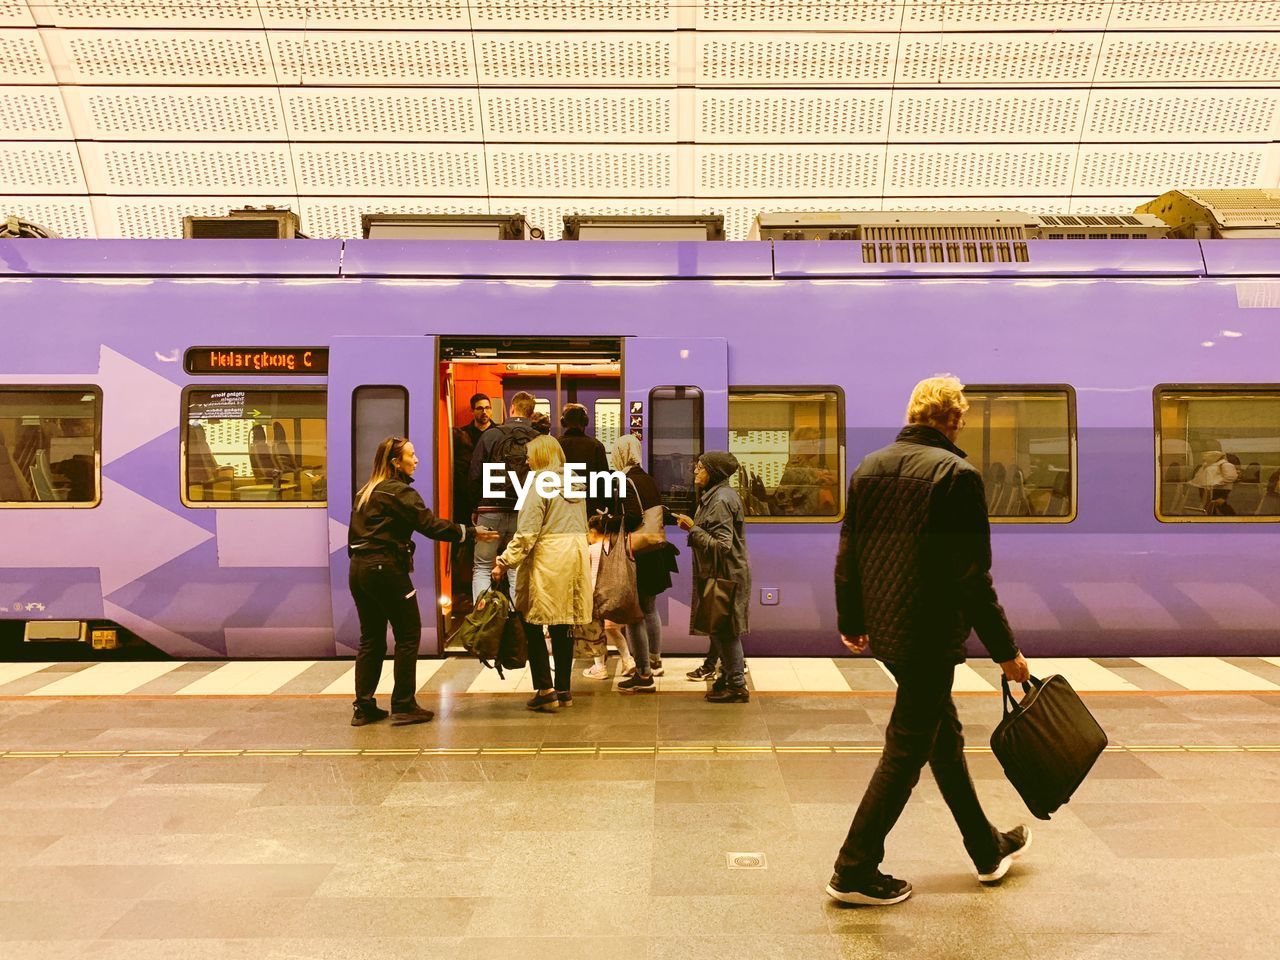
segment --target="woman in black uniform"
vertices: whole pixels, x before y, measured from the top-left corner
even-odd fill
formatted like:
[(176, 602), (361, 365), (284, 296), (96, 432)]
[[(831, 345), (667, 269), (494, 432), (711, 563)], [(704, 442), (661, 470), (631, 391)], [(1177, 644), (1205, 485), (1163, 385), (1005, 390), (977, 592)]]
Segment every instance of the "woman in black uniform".
[(411, 441), (391, 436), (378, 444), (370, 479), (356, 494), (349, 530), (350, 587), (359, 615), (361, 638), (356, 660), (353, 727), (385, 719), (389, 714), (376, 705), (375, 694), (385, 656), (387, 624), (391, 625), (394, 638), (394, 685), (391, 702), (393, 725), (417, 724), (431, 720), (434, 713), (416, 704), (416, 669), (421, 631), (421, 620), (415, 589), (410, 578), (414, 548), (412, 536), (415, 531), (432, 539), (456, 543), (472, 537), (481, 540), (498, 539), (498, 532), (466, 526), (437, 518), (410, 484), (419, 461)]

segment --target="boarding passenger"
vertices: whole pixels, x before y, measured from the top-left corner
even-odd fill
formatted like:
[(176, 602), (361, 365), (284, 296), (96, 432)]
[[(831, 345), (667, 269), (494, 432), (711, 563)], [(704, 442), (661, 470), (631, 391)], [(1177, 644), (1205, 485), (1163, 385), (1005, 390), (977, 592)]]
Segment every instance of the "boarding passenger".
[[(477, 491), (470, 480), (470, 468), (475, 449), (482, 434), (493, 426), (491, 397), (484, 393), (475, 393), (470, 398), (471, 422), (453, 431), (453, 519), (463, 523), (473, 523), (472, 515), (478, 502)], [(474, 566), (474, 541), (469, 539), (454, 545), (452, 552), (452, 571), (472, 571)], [(472, 601), (470, 594), (470, 580), (463, 581), (459, 576), (454, 582), (454, 612), (458, 615), (464, 614)]]
[[(609, 471), (608, 455), (602, 443), (597, 439), (586, 434), (589, 417), (584, 405), (570, 402), (563, 409), (560, 420), (561, 432), (559, 439), (568, 463), (584, 464), (587, 475)], [(587, 506), (589, 515), (608, 508), (609, 502), (607, 496), (588, 497)]]
[(721, 664), (721, 673), (705, 697), (711, 703), (744, 703), (750, 700), (745, 678), (741, 636), (747, 632), (751, 579), (745, 536), (743, 505), (729, 481), (740, 465), (732, 454), (721, 451), (709, 451), (702, 454), (695, 465), (695, 485), (701, 492), (695, 517), (674, 513), (681, 529), (689, 532), (688, 542), (693, 551), (693, 587), (691, 603), (691, 633), (708, 633), (693, 626), (697, 621), (705, 584), (712, 578), (733, 581), (733, 604), (728, 619), (710, 631), (711, 655)]
[(421, 636), (421, 620), (415, 590), (409, 575), (413, 568), (414, 531), (435, 540), (454, 542), (469, 539), (496, 541), (498, 534), (436, 518), (411, 485), (419, 461), (410, 440), (392, 436), (378, 444), (371, 476), (355, 497), (349, 530), (350, 587), (358, 612), (361, 635), (355, 670), (355, 699), (352, 726), (360, 726), (383, 719), (389, 714), (376, 705), (375, 694), (385, 657), (388, 621), (394, 636), (394, 685), (391, 700), (393, 726), (428, 722), (434, 714), (416, 704), (416, 666)]
[[(628, 643), (635, 665), (634, 675), (618, 684), (618, 689), (625, 693), (650, 692), (656, 689), (653, 677), (663, 675), (661, 656), (661, 624), (655, 598), (671, 586), (671, 573), (676, 570), (674, 544), (663, 543), (646, 550), (638, 550), (635, 554), (638, 595), (644, 619), (627, 627)], [(636, 530), (642, 525), (646, 511), (661, 511), (662, 504), (656, 484), (640, 465), (641, 449), (639, 440), (634, 435), (624, 434), (615, 439), (609, 451), (611, 468), (626, 475), (627, 487), (620, 515), (611, 517), (609, 529), (616, 532), (621, 523), (628, 532)]]
[[(477, 539), (474, 554), (472, 597), (478, 599), (490, 586), (494, 558), (508, 544), (516, 529), (516, 493), (507, 473), (514, 473), (522, 483), (528, 472), (527, 446), (539, 436), (531, 421), (536, 401), (531, 394), (521, 391), (512, 396), (507, 421), (484, 432), (473, 455), (470, 473), (472, 484), (479, 497), (475, 524), (499, 532), (501, 538), (495, 543)], [(492, 496), (485, 496), (484, 483), (486, 464), (505, 478), (498, 486), (500, 492)], [(514, 574), (508, 580), (508, 588), (513, 597), (519, 576)]]
[(870, 649), (898, 681), (883, 753), (853, 820), (826, 891), (833, 899), (852, 904), (885, 905), (901, 902), (911, 894), (911, 884), (879, 872), (886, 838), (901, 814), (926, 762), (929, 766), (960, 831), (981, 882), (998, 882), (1031, 841), (1024, 825), (1001, 835), (983, 813), (965, 762), (961, 725), (952, 698), (953, 670), (965, 660), (965, 641), (973, 628), (1009, 681), (1026, 682), (1030, 677), (992, 583), (990, 531), (982, 476), (955, 444), (968, 404), (959, 379), (945, 375), (920, 381), (911, 395), (906, 424), (892, 444), (867, 456), (852, 475), (834, 572), (840, 641), (854, 654)]
[(532, 424), (539, 435), (549, 435), (551, 431), (551, 422), (550, 417), (547, 413), (541, 412), (535, 412), (531, 418)]
[[(592, 620), (592, 593), (586, 506), (581, 498), (569, 499), (558, 482), (554, 493), (546, 496), (535, 478), (519, 512), (517, 529), (508, 546), (492, 565), (492, 579), (501, 580), (510, 569), (522, 568), (516, 587), (515, 606), (525, 623), (529, 664), (536, 693), (526, 704), (530, 710), (553, 712), (560, 706), (572, 706), (570, 687), (573, 664), (572, 627)], [(547, 471), (559, 482), (565, 466), (564, 451), (554, 438), (544, 435), (527, 444), (528, 465), (531, 476)], [(555, 663), (553, 679), (542, 627), (548, 627)]]

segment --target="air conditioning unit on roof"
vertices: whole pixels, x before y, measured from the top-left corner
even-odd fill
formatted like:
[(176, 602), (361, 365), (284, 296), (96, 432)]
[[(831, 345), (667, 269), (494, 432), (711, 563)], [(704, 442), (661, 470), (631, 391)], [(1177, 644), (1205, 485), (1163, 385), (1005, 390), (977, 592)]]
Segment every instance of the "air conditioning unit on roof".
[(564, 227), (561, 239), (573, 241), (694, 240), (724, 240), (723, 215), (637, 215), (567, 215), (563, 217)]
[(1176, 237), (1195, 239), (1280, 237), (1280, 190), (1255, 188), (1236, 189), (1204, 189), (1171, 191), (1138, 208), (1135, 213), (1153, 215), (1168, 225)]
[(367, 239), (504, 240), (543, 239), (542, 229), (528, 226), (522, 214), (493, 215), (475, 214), (375, 213), (362, 215), (362, 235)]
[(183, 239), (287, 239), (304, 238), (300, 231), (299, 215), (289, 210), (268, 206), (260, 210), (250, 207), (230, 211), (227, 216), (209, 216), (191, 215), (183, 217)]

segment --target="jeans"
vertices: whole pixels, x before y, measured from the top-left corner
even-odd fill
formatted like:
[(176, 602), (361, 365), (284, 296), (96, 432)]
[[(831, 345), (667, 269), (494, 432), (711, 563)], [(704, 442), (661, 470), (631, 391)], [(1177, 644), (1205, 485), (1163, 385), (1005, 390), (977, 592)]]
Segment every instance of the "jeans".
[(645, 616), (642, 620), (626, 627), (630, 652), (636, 664), (637, 673), (642, 676), (649, 676), (652, 670), (651, 660), (660, 656), (661, 638), (661, 625), (654, 597), (641, 594), (639, 598), (639, 605)]
[(391, 701), (393, 713), (411, 710), (416, 704), (416, 669), (421, 637), (421, 620), (415, 590), (408, 574), (387, 561), (362, 561), (353, 558), (350, 566), (349, 584), (357, 609), (360, 626), (360, 639), (355, 668), (355, 707), (365, 712), (376, 706), (375, 695), (387, 649), (387, 627), (390, 622), (394, 639), (394, 686)]
[(884, 751), (864, 795), (836, 861), (835, 872), (844, 882), (858, 883), (874, 875), (884, 857), (885, 840), (901, 814), (926, 761), (961, 832), (967, 852), (977, 866), (985, 869), (999, 860), (999, 835), (981, 808), (964, 758), (962, 729), (951, 694), (954, 665), (943, 664), (915, 667), (885, 664), (899, 682), (894, 707), (888, 724)]
[(708, 660), (712, 662), (719, 661), (723, 678), (730, 687), (736, 688), (745, 687), (744, 657), (741, 639), (727, 628), (711, 635), (711, 650), (708, 655)]
[(545, 638), (543, 632), (543, 625), (524, 622), (526, 636), (529, 665), (535, 690), (540, 691), (554, 688), (559, 693), (569, 693), (574, 661), (573, 657), (574, 647), (569, 624), (553, 624), (548, 627), (555, 661), (555, 678), (553, 683)]
[[(518, 513), (509, 511), (478, 512), (476, 526), (483, 526), (500, 534), (499, 540), (486, 542), (477, 540), (474, 545), (474, 556), (472, 586), (473, 602), (478, 601), (483, 592), (491, 586), (491, 570), (496, 557), (507, 547), (516, 530)], [(518, 568), (507, 569), (506, 576), (509, 596), (514, 606)]]

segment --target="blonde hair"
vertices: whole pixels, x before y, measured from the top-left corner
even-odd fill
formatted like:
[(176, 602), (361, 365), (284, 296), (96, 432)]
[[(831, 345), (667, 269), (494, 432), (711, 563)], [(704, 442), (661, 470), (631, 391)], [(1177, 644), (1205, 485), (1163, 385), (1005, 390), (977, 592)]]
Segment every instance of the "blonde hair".
[(963, 393), (964, 385), (958, 378), (949, 374), (941, 374), (920, 381), (913, 389), (906, 413), (907, 423), (935, 425), (948, 423), (954, 414), (962, 414), (969, 409), (969, 404)]
[(542, 435), (527, 444), (526, 451), (527, 460), (530, 471), (541, 471), (545, 470), (560, 471), (564, 468), (565, 458), (563, 449), (558, 441), (549, 435)]
[(406, 438), (389, 437), (380, 442), (375, 453), (370, 478), (357, 492), (354, 503), (354, 509), (358, 511), (364, 508), (376, 487), (382, 482), (394, 476), (398, 472), (393, 462), (399, 460), (408, 441)]

